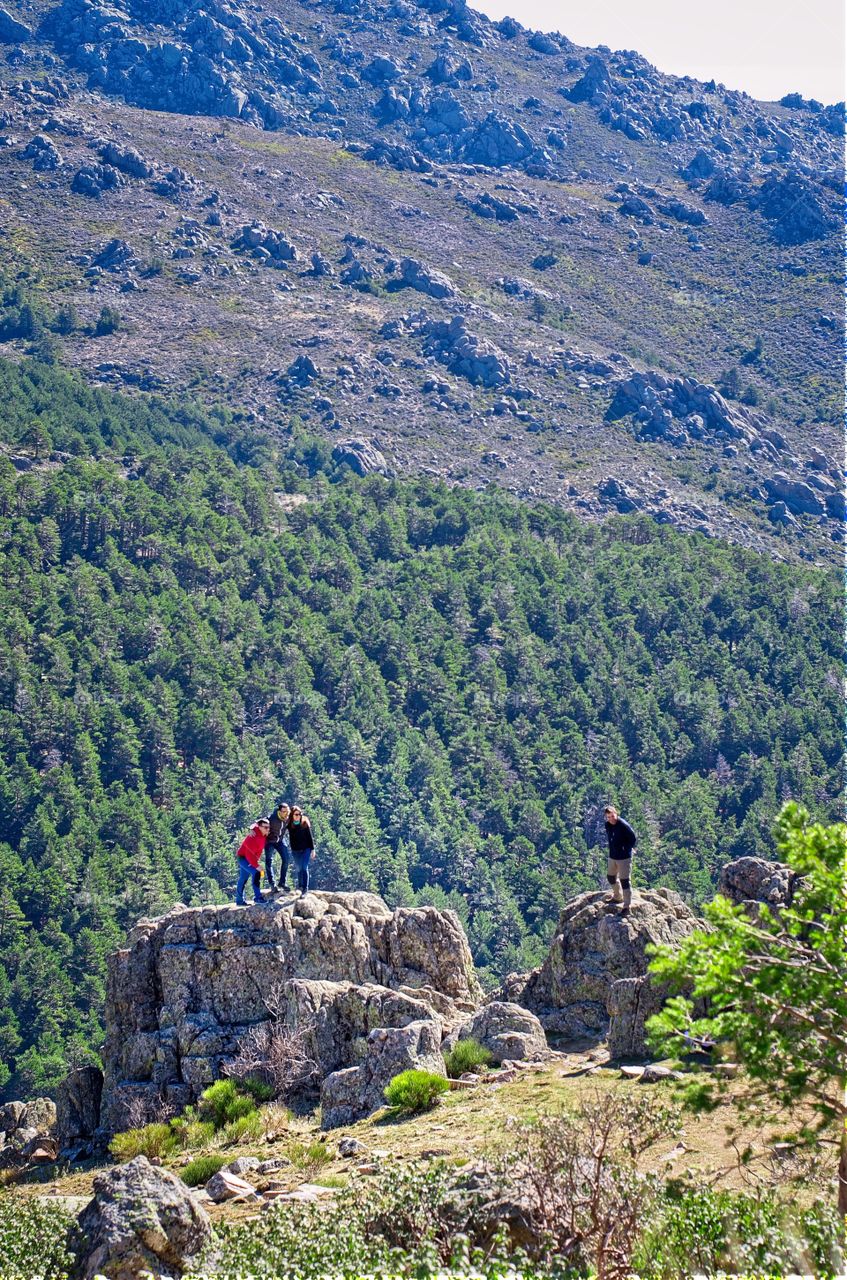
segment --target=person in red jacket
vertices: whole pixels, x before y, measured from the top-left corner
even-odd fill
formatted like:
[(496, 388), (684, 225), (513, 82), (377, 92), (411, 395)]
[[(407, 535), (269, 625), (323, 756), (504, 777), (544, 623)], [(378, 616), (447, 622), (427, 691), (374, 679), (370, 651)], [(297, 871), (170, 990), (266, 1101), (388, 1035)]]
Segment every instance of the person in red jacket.
[(260, 876), (259, 867), (260, 859), (264, 851), (270, 828), (269, 818), (262, 818), (252, 824), (250, 832), (241, 843), (237, 853), (239, 872), (235, 900), (237, 905), (245, 906), (243, 894), (247, 882), (252, 879), (252, 883), (255, 903), (263, 902), (260, 890)]

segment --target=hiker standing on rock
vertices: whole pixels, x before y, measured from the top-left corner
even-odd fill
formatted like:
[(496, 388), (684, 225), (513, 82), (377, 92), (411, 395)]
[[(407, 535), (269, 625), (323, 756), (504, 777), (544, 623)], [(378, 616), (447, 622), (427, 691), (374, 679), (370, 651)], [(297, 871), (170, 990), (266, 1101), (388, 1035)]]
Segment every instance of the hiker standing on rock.
[(241, 843), (237, 853), (239, 872), (235, 899), (236, 905), (245, 906), (243, 893), (248, 880), (252, 880), (255, 903), (262, 903), (261, 888), (260, 861), (270, 829), (270, 818), (261, 818), (252, 824), (250, 832)]
[(309, 888), (309, 863), (315, 852), (313, 836), (309, 819), (304, 815), (301, 808), (295, 804), (292, 808), (288, 824), (288, 830), (292, 860), (298, 874), (298, 882), (302, 897), (306, 896)]
[[(270, 828), (265, 847), (265, 870), (269, 888), (272, 893), (285, 890), (289, 863), (290, 846), (287, 828), (291, 810), (289, 804), (280, 800), (269, 815)], [(275, 884), (273, 876), (273, 855), (276, 850), (280, 859), (280, 870), (278, 882)]]
[(624, 916), (629, 914), (632, 896), (631, 887), (631, 866), (637, 838), (633, 829), (618, 813), (614, 805), (607, 805), (604, 810), (605, 824), (609, 854), (607, 878), (613, 889), (609, 902), (623, 903), (623, 908), (620, 914)]

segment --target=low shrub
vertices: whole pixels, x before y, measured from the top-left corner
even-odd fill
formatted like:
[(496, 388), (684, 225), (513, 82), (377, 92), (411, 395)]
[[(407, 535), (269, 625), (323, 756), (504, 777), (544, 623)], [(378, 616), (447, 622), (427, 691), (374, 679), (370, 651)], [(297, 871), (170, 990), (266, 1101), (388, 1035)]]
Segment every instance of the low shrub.
[(211, 1121), (217, 1132), (233, 1122), (248, 1116), (256, 1111), (256, 1101), (248, 1094), (243, 1092), (239, 1085), (232, 1079), (221, 1079), (209, 1086), (200, 1097), (196, 1110), (200, 1120)]
[(318, 1141), (307, 1143), (297, 1141), (290, 1144), (286, 1150), (287, 1157), (295, 1167), (309, 1173), (314, 1173), (331, 1161), (332, 1157), (325, 1144)]
[(457, 1078), (466, 1072), (475, 1072), (490, 1065), (493, 1061), (493, 1055), (487, 1048), (472, 1038), (458, 1040), (452, 1049), (444, 1055), (447, 1073), (450, 1078)]
[(0, 1272), (4, 1280), (31, 1280), (37, 1276), (41, 1280), (65, 1280), (73, 1261), (67, 1247), (67, 1234), (73, 1220), (64, 1210), (37, 1200), (5, 1195), (0, 1200)]
[(193, 1159), (184, 1169), (181, 1174), (183, 1182), (190, 1187), (202, 1186), (227, 1163), (226, 1157), (216, 1154), (204, 1154)]
[(275, 1090), (273, 1086), (261, 1080), (254, 1077), (247, 1077), (239, 1082), (241, 1089), (253, 1098), (254, 1102), (258, 1105), (272, 1101), (276, 1095)]
[(128, 1161), (140, 1155), (144, 1155), (149, 1159), (156, 1158), (160, 1159), (174, 1152), (180, 1145), (179, 1138), (169, 1123), (152, 1123), (142, 1127), (129, 1129), (115, 1135), (109, 1145), (109, 1151), (117, 1161)]
[(642, 1280), (675, 1280), (683, 1274), (748, 1274), (833, 1276), (843, 1274), (844, 1263), (843, 1238), (837, 1214), (820, 1204), (801, 1211), (780, 1203), (770, 1193), (753, 1196), (695, 1186), (679, 1194), (669, 1189), (651, 1229), (643, 1234), (633, 1258), (634, 1268)]
[(215, 1137), (215, 1127), (212, 1121), (202, 1121), (197, 1118), (194, 1108), (189, 1107), (183, 1115), (171, 1121), (171, 1128), (177, 1139), (178, 1144), (181, 1150), (201, 1150), (209, 1145)]
[(385, 1089), (384, 1096), (390, 1106), (408, 1114), (418, 1114), (431, 1109), (436, 1103), (440, 1095), (449, 1089), (449, 1084), (445, 1078), (424, 1070), (410, 1069), (393, 1078)]
[(263, 1118), (256, 1109), (231, 1121), (220, 1130), (217, 1135), (217, 1141), (224, 1146), (230, 1146), (245, 1143), (257, 1142), (264, 1137), (265, 1129)]

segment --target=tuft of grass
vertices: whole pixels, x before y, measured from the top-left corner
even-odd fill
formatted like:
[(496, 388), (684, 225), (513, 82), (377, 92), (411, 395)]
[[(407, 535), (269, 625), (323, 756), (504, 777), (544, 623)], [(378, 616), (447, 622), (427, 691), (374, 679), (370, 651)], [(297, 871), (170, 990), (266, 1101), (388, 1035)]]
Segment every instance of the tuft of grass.
[(209, 1153), (197, 1157), (190, 1162), (181, 1173), (182, 1180), (188, 1187), (195, 1187), (203, 1185), (228, 1162), (225, 1156)]
[(384, 1095), (389, 1105), (401, 1112), (413, 1115), (430, 1110), (436, 1103), (440, 1095), (449, 1089), (448, 1081), (443, 1077), (424, 1070), (412, 1069), (403, 1072), (393, 1078), (384, 1091)]
[(458, 1040), (454, 1048), (444, 1055), (447, 1073), (450, 1078), (457, 1078), (466, 1072), (473, 1072), (490, 1065), (493, 1061), (493, 1056), (487, 1048), (472, 1038)]
[(238, 1117), (227, 1124), (218, 1132), (217, 1139), (220, 1144), (226, 1146), (257, 1142), (263, 1138), (265, 1130), (263, 1119), (260, 1113), (254, 1109), (251, 1113)]
[(115, 1135), (110, 1142), (109, 1150), (116, 1160), (124, 1162), (141, 1155), (151, 1158), (162, 1158), (173, 1153), (179, 1147), (179, 1138), (168, 1123), (153, 1123), (139, 1128), (133, 1128)]
[(332, 1157), (325, 1144), (318, 1141), (307, 1143), (298, 1141), (291, 1144), (287, 1149), (286, 1153), (292, 1164), (305, 1172), (314, 1173), (332, 1161)]

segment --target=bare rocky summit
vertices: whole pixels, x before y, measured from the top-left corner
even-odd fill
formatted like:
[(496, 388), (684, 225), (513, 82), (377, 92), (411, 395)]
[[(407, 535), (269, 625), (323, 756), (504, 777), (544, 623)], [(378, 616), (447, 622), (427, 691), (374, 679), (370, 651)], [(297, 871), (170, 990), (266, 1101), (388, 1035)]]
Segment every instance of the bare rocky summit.
[(512, 975), (505, 980), (498, 997), (510, 1000), (536, 1013), (547, 1033), (567, 1039), (608, 1039), (613, 1057), (644, 1055), (644, 1021), (660, 1007), (663, 997), (647, 976), (649, 944), (673, 945), (702, 924), (677, 893), (663, 888), (636, 892), (629, 915), (623, 918), (605, 893), (585, 893), (564, 905), (550, 950), (542, 966), (528, 974)]
[(370, 1034), (427, 1022), (429, 1042), (438, 1050), (443, 1034), (477, 1006), (481, 995), (465, 934), (455, 914), (427, 908), (389, 910), (381, 899), (370, 893), (314, 893), (303, 899), (277, 900), (258, 907), (175, 908), (159, 920), (138, 922), (125, 948), (111, 956), (106, 1013), (105, 1076), (101, 1120), (110, 1132), (159, 1113), (163, 1103), (180, 1110), (226, 1071), (247, 1032), (271, 1019), (271, 1009), (290, 1027), (303, 1029), (320, 1078), (366, 1059), (376, 1043)]

